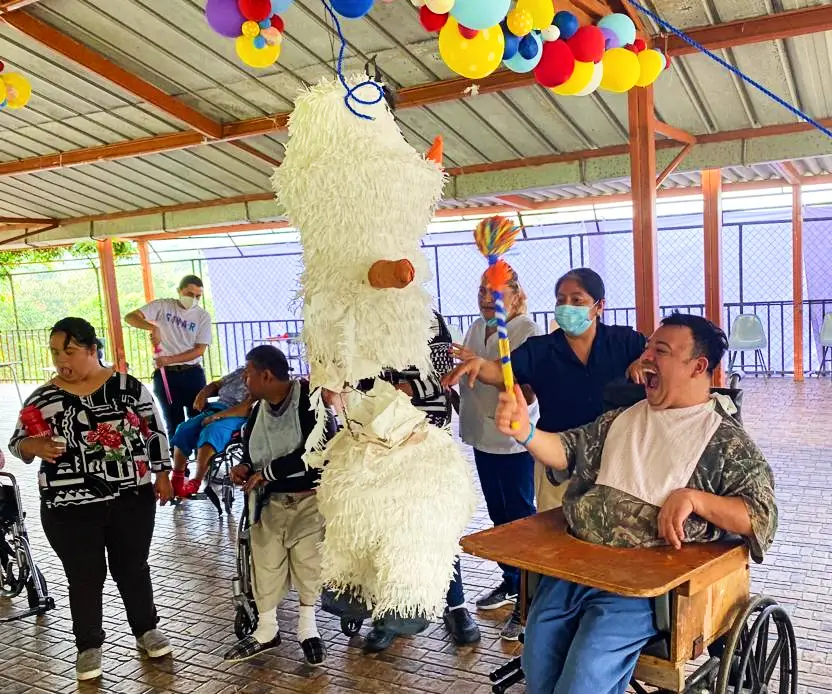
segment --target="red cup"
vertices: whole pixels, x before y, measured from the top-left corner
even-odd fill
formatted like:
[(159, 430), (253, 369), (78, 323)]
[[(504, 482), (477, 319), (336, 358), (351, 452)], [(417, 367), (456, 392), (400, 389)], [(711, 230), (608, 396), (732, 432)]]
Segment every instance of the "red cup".
[(32, 405), (23, 408), (20, 413), (20, 419), (28, 435), (32, 437), (41, 436), (51, 436), (53, 432), (50, 427), (46, 422), (40, 410)]

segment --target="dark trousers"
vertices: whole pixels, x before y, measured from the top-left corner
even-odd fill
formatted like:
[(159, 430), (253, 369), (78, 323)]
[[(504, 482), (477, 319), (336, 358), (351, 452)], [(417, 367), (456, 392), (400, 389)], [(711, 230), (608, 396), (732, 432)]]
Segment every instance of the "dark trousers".
[[(474, 456), (483, 494), (491, 521), (497, 526), (533, 515), (536, 511), (534, 503), (534, 459), (527, 451), (513, 454), (493, 454), (474, 449)], [(516, 568), (500, 564), (507, 589), (512, 594), (518, 594), (520, 573)]]
[(158, 619), (153, 597), (148, 558), (155, 519), (155, 496), (152, 486), (146, 485), (137, 490), (123, 493), (115, 499), (74, 506), (65, 506), (53, 508), (41, 507), (42, 527), (50, 544), (62, 563), (68, 580), (70, 609), (78, 652), (102, 646), (105, 636), (102, 626), (103, 588), (109, 562), (109, 569), (121, 595), (132, 632), (137, 637), (156, 627)]
[(461, 565), (459, 557), (457, 557), (454, 568), (454, 575), (449, 586), (446, 597), (446, 602), (447, 606), (452, 608), (460, 606), (465, 603), (465, 599), (464, 590), (461, 573)]
[(188, 416), (193, 416), (197, 413), (193, 408), (194, 401), (198, 393), (206, 384), (205, 372), (201, 366), (180, 370), (168, 367), (165, 371), (172, 399), (172, 403), (168, 401), (161, 375), (160, 370), (155, 370), (153, 376), (154, 392), (162, 410), (169, 439), (175, 434), (176, 429), (186, 418), (185, 412), (187, 409)]

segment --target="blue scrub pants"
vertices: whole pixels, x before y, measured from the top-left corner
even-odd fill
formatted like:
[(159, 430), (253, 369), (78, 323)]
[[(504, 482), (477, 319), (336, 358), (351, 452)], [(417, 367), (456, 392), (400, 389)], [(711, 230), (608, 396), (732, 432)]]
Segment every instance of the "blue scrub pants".
[(217, 452), (223, 451), (230, 442), (234, 434), (241, 429), (247, 420), (243, 417), (229, 417), (218, 420), (203, 427), (202, 422), (205, 418), (225, 409), (225, 406), (213, 404), (204, 412), (192, 417), (178, 425), (175, 432), (170, 441), (171, 446), (180, 450), (187, 457), (206, 444), (211, 446)]
[(652, 600), (644, 598), (631, 598), (545, 576), (541, 581), (534, 596), (526, 627), (522, 664), (526, 677), (526, 694), (624, 694), (634, 671), (641, 649), (656, 633)]

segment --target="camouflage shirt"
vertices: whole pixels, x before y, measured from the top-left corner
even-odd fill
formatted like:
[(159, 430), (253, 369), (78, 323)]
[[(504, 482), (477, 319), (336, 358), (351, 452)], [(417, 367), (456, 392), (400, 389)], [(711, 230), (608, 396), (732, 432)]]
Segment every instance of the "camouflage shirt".
[[(648, 547), (666, 544), (657, 531), (659, 508), (613, 488), (596, 484), (601, 465), (603, 447), (613, 421), (623, 410), (607, 412), (589, 425), (561, 433), (560, 437), (566, 452), (570, 482), (563, 498), (563, 510), (570, 529), (580, 539), (593, 543), (621, 547)], [(701, 457), (687, 487), (721, 496), (742, 498), (749, 510), (753, 532), (751, 537), (746, 538), (753, 559), (760, 563), (773, 540), (778, 520), (772, 473), (763, 455), (741, 426), (723, 411), (723, 420)], [(719, 540), (726, 536), (726, 532), (694, 514), (685, 523), (686, 542), (707, 542)], [(558, 472), (548, 467), (547, 473), (552, 483), (557, 483)]]

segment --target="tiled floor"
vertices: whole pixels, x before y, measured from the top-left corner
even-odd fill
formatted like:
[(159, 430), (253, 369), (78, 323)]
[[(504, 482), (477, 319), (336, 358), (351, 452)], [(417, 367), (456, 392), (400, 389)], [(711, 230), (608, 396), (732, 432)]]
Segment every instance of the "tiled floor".
[[(34, 470), (10, 458), (6, 468), (19, 476), (37, 561), (45, 574), (59, 607), (43, 618), (0, 625), (0, 694), (102, 692), (117, 694), (264, 694), (268, 692), (382, 693), (429, 692), (456, 694), (484, 694), (490, 691), (487, 674), (516, 649), (499, 641), (498, 632), (506, 612), (478, 616), (484, 640), (475, 648), (455, 649), (439, 623), (418, 637), (399, 640), (387, 653), (373, 657), (362, 655), (359, 639), (349, 640), (340, 633), (335, 619), (322, 619), (330, 656), (325, 667), (314, 672), (303, 665), (300, 650), (293, 638), (297, 604), (293, 595), (281, 615), (285, 643), (274, 654), (233, 666), (224, 665), (220, 655), (233, 641), (230, 578), (234, 571), (235, 519), (219, 519), (205, 500), (159, 510), (151, 561), (162, 626), (176, 644), (176, 658), (152, 665), (136, 654), (115, 586), (109, 581), (105, 590), (106, 651), (104, 679), (98, 684), (77, 685), (73, 678), (74, 653), (63, 572), (41, 533)], [(832, 485), (832, 385), (827, 381), (797, 385), (784, 380), (765, 382), (746, 381), (743, 411), (747, 427), (769, 458), (776, 475), (781, 524), (776, 543), (763, 566), (754, 567), (754, 589), (774, 596), (791, 609), (801, 649), (801, 692), (832, 692), (832, 618), (826, 611), (832, 604), (832, 520), (830, 496)], [(464, 556), (464, 577), (469, 600), (498, 580), (496, 566)], [(0, 385), (0, 442), (4, 448), (18, 407), (12, 388)], [(488, 521), (482, 504), (471, 528), (484, 527)], [(0, 616), (9, 610), (0, 604)]]

